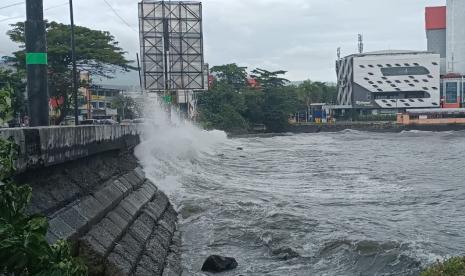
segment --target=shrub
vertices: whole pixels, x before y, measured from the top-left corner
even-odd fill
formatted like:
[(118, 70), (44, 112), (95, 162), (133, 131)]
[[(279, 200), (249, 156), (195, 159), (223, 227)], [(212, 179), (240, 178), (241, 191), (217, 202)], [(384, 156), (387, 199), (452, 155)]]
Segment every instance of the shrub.
[(465, 274), (465, 257), (455, 257), (442, 262), (442, 263), (438, 261), (437, 263), (423, 272), (422, 271), (421, 276), (464, 276)]

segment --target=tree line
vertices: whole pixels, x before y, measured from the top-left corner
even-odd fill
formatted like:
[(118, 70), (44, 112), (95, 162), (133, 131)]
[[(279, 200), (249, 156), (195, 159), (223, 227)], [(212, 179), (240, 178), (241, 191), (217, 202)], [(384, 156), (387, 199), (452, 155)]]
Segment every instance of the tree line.
[[(289, 123), (289, 115), (299, 111), (308, 111), (312, 103), (336, 103), (337, 95), (337, 90), (335, 86), (326, 83), (307, 80), (297, 86), (292, 84), (283, 76), (287, 71), (270, 71), (259, 68), (252, 70), (249, 75), (246, 67), (242, 67), (235, 64), (227, 64), (219, 66), (212, 67), (211, 72), (215, 77), (212, 87), (209, 91), (200, 95), (198, 100), (199, 110), (199, 120), (204, 127), (210, 129), (218, 129), (233, 133), (242, 133), (252, 130), (255, 126), (264, 125), (269, 132), (280, 132), (285, 131)], [(254, 80), (255, 85), (250, 85), (249, 79)]]
[[(135, 68), (131, 66), (132, 61), (125, 57), (126, 52), (120, 47), (114, 36), (106, 31), (95, 30), (80, 26), (76, 26), (75, 30), (76, 36), (76, 58), (78, 70), (89, 72), (94, 77), (101, 77), (112, 78), (119, 71), (127, 71)], [(68, 115), (72, 114), (73, 103), (72, 96), (72, 65), (70, 41), (70, 25), (54, 22), (46, 22), (48, 64), (49, 94), (51, 98), (59, 100), (64, 103), (57, 106), (58, 116), (54, 121), (57, 125)], [(24, 95), (26, 89), (25, 38), (25, 26), (23, 21), (12, 25), (7, 34), (11, 40), (19, 45), (20, 50), (14, 52), (13, 56), (3, 57), (4, 61), (13, 64), (14, 70), (0, 69), (0, 89), (7, 89), (11, 91), (13, 106), (13, 114), (22, 116), (26, 115), (27, 111)], [(89, 83), (80, 83), (81, 87), (89, 86)]]

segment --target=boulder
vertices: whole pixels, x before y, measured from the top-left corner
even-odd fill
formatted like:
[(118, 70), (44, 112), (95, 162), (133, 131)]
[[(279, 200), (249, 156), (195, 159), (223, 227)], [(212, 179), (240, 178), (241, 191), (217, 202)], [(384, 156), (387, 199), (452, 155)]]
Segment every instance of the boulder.
[(238, 265), (237, 261), (233, 258), (229, 257), (225, 257), (216, 255), (210, 255), (206, 260), (203, 265), (201, 270), (203, 271), (216, 273), (230, 270), (235, 269)]

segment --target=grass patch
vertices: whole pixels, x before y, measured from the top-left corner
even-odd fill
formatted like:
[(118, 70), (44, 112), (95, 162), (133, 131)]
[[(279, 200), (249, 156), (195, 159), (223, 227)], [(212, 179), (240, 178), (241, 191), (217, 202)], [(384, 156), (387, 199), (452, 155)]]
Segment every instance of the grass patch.
[(422, 272), (421, 276), (465, 276), (465, 257), (455, 257), (442, 262), (438, 262), (423, 272)]

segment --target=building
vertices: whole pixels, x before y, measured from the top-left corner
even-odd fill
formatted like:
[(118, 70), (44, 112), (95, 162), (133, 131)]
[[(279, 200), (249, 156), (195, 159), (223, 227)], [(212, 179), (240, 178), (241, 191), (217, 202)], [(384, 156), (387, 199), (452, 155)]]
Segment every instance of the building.
[(447, 42), (446, 40), (447, 48), (447, 73), (456, 73), (461, 75), (465, 75), (465, 1), (461, 0), (447, 0)]
[(427, 7), (425, 11), (425, 25), (427, 40), (427, 51), (436, 53), (440, 54), (441, 62), (440, 60), (441, 68), (441, 75), (444, 75), (446, 72), (446, 66), (447, 46), (446, 41), (447, 35), (446, 28), (447, 24), (446, 13), (446, 6), (441, 6), (439, 7)]
[(441, 107), (446, 108), (457, 108), (465, 106), (464, 96), (465, 90), (465, 80), (464, 82), (465, 71), (465, 1), (461, 0), (447, 0), (447, 6), (435, 7), (426, 7), (425, 12), (425, 22), (428, 50), (440, 54), (441, 58)]
[(337, 104), (359, 110), (363, 114), (377, 113), (389, 110), (393, 112), (410, 108), (431, 108), (440, 106), (440, 54), (418, 51), (396, 51), (390, 50), (351, 55), (340, 59), (336, 63), (336, 67), (338, 82), (338, 95)]

